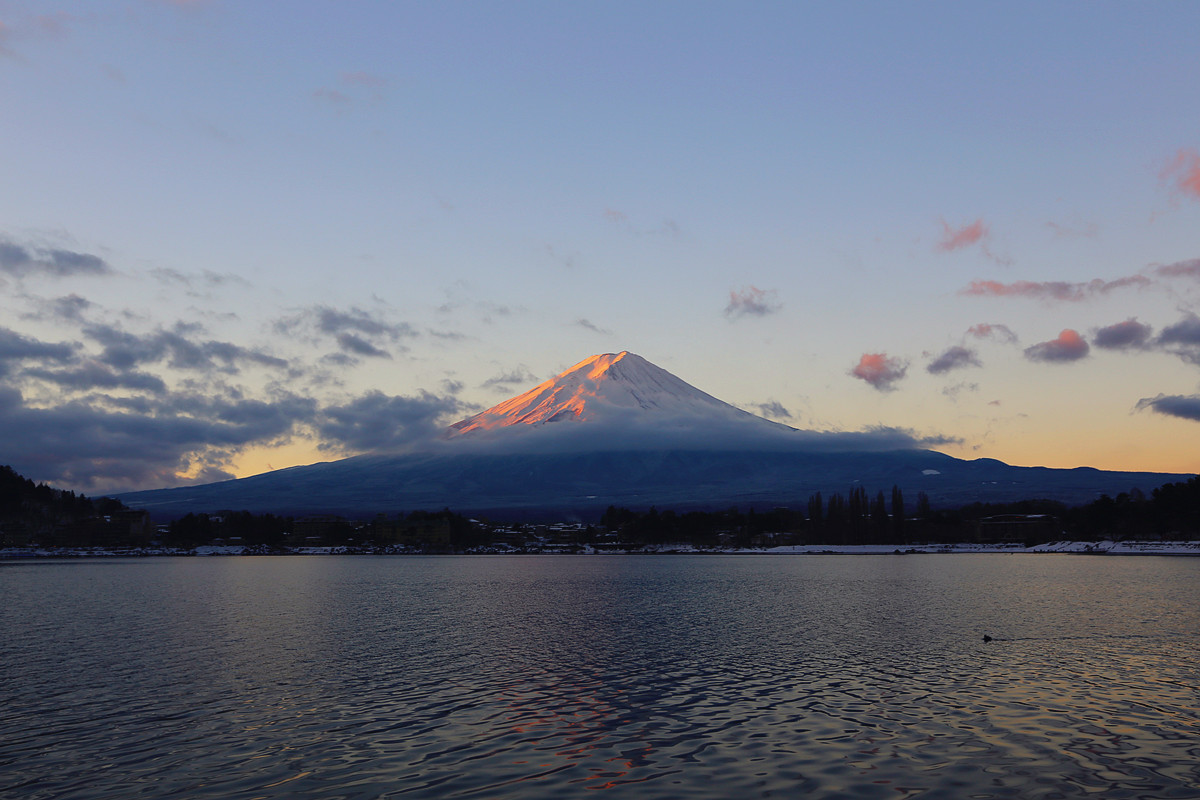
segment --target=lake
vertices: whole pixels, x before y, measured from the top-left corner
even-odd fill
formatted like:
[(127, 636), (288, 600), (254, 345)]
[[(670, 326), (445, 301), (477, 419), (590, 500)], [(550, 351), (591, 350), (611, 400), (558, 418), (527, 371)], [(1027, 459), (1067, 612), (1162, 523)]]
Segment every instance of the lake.
[(857, 556), (208, 557), (0, 563), (0, 796), (7, 798), (563, 798), (608, 791), (622, 798), (836, 797), (855, 798), (1197, 798), (1200, 784), (1200, 558), (1043, 555)]

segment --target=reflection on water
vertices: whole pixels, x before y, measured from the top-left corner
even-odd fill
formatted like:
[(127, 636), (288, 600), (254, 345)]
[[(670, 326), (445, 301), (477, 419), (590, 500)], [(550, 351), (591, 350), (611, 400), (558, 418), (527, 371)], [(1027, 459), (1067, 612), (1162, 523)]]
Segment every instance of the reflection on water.
[(147, 797), (562, 797), (611, 790), (621, 797), (790, 797), (1159, 798), (1200, 796), (1200, 615), (1194, 597), (1200, 566), (1196, 559), (948, 555), (859, 557), (498, 557), (149, 559), (137, 561), (23, 563), (0, 568), (0, 796), (36, 798)]

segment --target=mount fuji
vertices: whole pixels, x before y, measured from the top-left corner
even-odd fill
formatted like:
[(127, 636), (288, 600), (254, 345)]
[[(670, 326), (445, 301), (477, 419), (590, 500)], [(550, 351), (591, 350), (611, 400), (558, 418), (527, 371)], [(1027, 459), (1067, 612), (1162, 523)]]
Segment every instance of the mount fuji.
[(1074, 505), (1137, 488), (1145, 491), (1188, 476), (1158, 473), (1109, 472), (1083, 467), (1070, 470), (1011, 466), (992, 459), (962, 460), (927, 449), (903, 430), (881, 429), (858, 433), (830, 433), (800, 430), (759, 417), (717, 399), (633, 353), (595, 355), (530, 390), (450, 426), (439, 437), (404, 453), (364, 455), (204, 485), (128, 493), (118, 497), (131, 507), (148, 509), (155, 517), (174, 517), (193, 511), (243, 510), (291, 514), (333, 513), (354, 516), (440, 508), (510, 518), (593, 518), (609, 505), (685, 509), (802, 507), (813, 492), (832, 494), (860, 484), (872, 492), (898, 486), (911, 498), (924, 491), (936, 506), (1048, 497)]

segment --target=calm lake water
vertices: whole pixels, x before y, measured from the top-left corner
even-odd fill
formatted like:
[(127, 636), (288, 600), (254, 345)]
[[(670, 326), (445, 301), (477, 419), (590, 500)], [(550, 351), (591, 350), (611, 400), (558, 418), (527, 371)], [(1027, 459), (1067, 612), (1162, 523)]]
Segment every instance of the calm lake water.
[(238, 557), (11, 563), (0, 565), (0, 794), (5, 798), (451, 798), (562, 798), (609, 790), (618, 797), (1065, 798), (1197, 798), (1200, 782), (1200, 558), (932, 554), (928, 556)]

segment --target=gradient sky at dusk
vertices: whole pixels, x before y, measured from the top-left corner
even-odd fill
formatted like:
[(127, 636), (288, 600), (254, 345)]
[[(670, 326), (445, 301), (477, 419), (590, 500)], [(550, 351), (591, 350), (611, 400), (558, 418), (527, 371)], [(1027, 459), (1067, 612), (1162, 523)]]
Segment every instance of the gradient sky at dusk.
[(0, 459), (32, 478), (89, 493), (180, 484), (407, 446), (440, 427), (518, 393), (595, 353), (631, 350), (716, 397), (802, 429), (907, 432), (914, 440), (959, 457), (993, 457), (1018, 465), (1200, 472), (1200, 102), (1200, 4), (1182, 3), (287, 2), (184, 1), (0, 2)]

